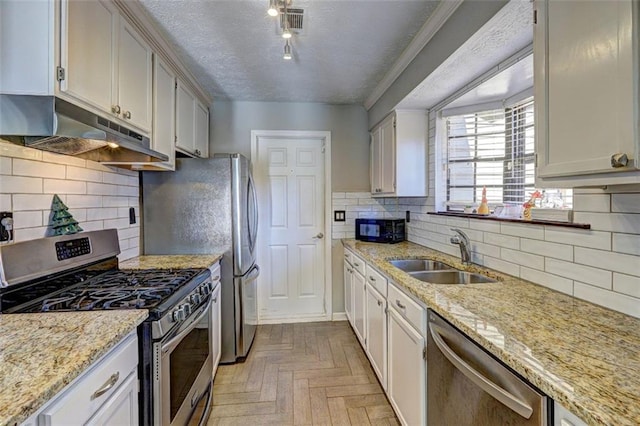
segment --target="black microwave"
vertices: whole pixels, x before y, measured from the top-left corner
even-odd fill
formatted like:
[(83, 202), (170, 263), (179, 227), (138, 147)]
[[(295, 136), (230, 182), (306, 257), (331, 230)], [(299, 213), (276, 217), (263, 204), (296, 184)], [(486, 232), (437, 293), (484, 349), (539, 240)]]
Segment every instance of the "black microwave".
[(356, 227), (355, 231), (356, 239), (361, 241), (385, 243), (397, 243), (405, 241), (405, 219), (389, 219), (373, 218), (371, 219), (361, 218), (356, 220)]

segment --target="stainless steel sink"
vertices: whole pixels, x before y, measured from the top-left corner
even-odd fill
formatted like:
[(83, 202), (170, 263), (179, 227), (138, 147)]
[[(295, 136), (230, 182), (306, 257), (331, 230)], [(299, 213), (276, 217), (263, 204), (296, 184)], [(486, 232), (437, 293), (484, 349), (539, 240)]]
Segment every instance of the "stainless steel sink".
[(413, 277), (421, 281), (437, 284), (467, 284), (490, 283), (494, 283), (498, 281), (480, 274), (453, 270), (447, 271), (432, 271), (410, 272), (409, 274)]
[(390, 261), (392, 265), (403, 271), (411, 273), (412, 272), (427, 271), (450, 270), (456, 269), (450, 266), (440, 262), (431, 260), (423, 259), (402, 259), (398, 260), (394, 260)]

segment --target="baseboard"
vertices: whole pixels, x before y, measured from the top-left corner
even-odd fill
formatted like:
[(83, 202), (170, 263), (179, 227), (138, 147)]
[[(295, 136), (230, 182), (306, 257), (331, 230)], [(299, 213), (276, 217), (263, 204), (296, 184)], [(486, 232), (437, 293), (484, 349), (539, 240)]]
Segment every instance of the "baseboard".
[(332, 314), (332, 321), (344, 321), (348, 320), (347, 316), (345, 312), (338, 312)]
[(291, 317), (271, 318), (263, 318), (259, 319), (259, 325), (277, 324), (294, 323), (313, 322), (317, 322), (328, 321), (331, 320), (325, 315), (314, 315), (312, 316), (295, 316)]

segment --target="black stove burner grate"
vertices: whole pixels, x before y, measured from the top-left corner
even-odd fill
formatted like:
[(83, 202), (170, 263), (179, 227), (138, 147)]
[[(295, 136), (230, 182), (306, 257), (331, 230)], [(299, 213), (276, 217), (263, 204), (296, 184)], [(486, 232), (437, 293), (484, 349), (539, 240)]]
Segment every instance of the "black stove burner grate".
[[(189, 269), (169, 270), (155, 269), (153, 270), (112, 270), (88, 279), (84, 276), (60, 277), (62, 281), (41, 283), (45, 288), (59, 290), (52, 293), (47, 293), (35, 303), (19, 309), (19, 312), (85, 311), (92, 310), (137, 309), (152, 309), (158, 306), (203, 271), (200, 269)], [(23, 291), (38, 294), (38, 283)]]

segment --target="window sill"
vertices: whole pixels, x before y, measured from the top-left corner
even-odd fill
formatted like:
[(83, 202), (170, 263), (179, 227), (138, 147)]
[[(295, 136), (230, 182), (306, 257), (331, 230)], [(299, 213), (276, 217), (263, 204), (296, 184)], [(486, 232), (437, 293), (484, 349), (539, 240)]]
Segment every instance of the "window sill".
[(540, 220), (530, 220), (503, 218), (475, 214), (451, 212), (430, 212), (429, 215), (445, 216), (463, 218), (470, 218), (474, 219), (495, 221), (504, 222), (524, 224), (553, 226), (583, 229), (591, 229), (591, 224), (585, 224), (565, 222)]

